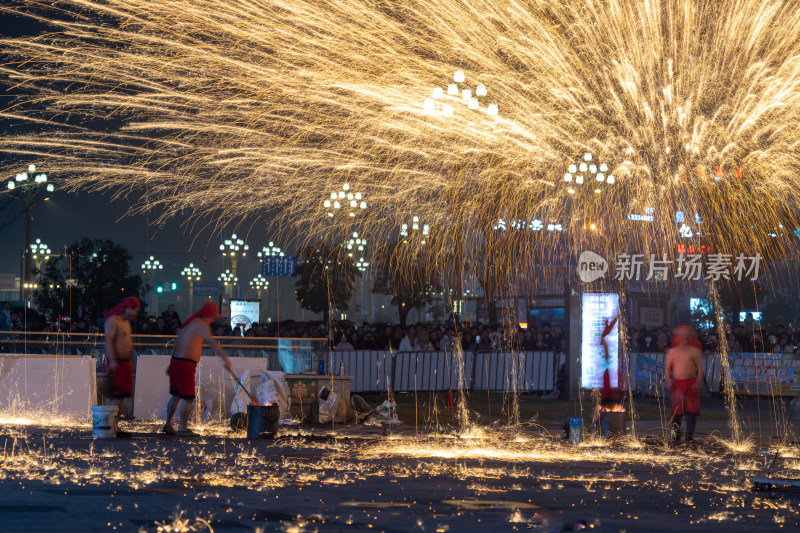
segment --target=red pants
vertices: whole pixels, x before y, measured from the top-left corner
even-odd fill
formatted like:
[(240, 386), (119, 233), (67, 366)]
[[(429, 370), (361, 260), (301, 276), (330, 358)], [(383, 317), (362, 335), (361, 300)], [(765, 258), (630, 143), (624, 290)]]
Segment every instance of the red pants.
[(196, 387), (195, 377), (197, 364), (194, 361), (187, 359), (172, 357), (169, 368), (170, 390), (170, 394), (179, 396), (184, 399), (195, 399)]
[(133, 366), (130, 360), (116, 360), (116, 369), (112, 371), (109, 364), (108, 370), (110, 385), (110, 395), (114, 398), (124, 398), (131, 397), (133, 392)]
[(699, 414), (700, 410), (700, 400), (699, 389), (695, 392), (691, 390), (697, 379), (674, 379), (672, 383), (671, 394), (670, 398), (673, 415), (682, 415), (687, 413), (694, 414)]

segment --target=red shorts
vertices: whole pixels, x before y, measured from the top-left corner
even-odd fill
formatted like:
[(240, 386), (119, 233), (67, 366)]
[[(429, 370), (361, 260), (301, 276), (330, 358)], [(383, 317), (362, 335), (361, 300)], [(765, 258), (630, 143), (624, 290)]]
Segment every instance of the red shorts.
[(693, 393), (692, 389), (697, 379), (674, 379), (672, 383), (671, 394), (670, 398), (673, 415), (682, 415), (686, 413), (695, 414), (699, 414), (700, 410), (700, 399), (699, 390)]
[(172, 357), (169, 368), (170, 390), (170, 395), (179, 396), (184, 399), (194, 399), (196, 395), (196, 384), (195, 377), (197, 364), (193, 361), (188, 359)]
[(112, 371), (109, 365), (108, 372), (110, 384), (110, 394), (112, 398), (124, 398), (131, 397), (133, 392), (133, 366), (130, 360), (117, 360), (116, 369)]

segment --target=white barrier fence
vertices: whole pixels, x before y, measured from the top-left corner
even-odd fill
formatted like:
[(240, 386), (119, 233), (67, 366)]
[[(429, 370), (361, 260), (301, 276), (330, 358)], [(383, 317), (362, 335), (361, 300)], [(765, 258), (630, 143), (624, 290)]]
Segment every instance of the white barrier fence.
[(4, 417), (88, 419), (91, 417), (91, 408), (96, 402), (96, 373), (94, 360), (88, 356), (62, 356), (5, 354), (0, 357), (0, 416)]
[[(663, 394), (664, 379), (663, 374), (666, 358), (666, 353), (633, 353), (628, 355), (630, 363), (629, 374), (633, 391), (648, 394)], [(717, 353), (704, 355), (702, 359), (705, 390), (716, 393), (721, 391), (722, 385), (721, 357)]]
[(344, 373), (353, 377), (351, 392), (385, 392), (390, 386), (393, 391), (443, 391), (456, 389), (529, 392), (533, 391), (550, 392), (556, 388), (559, 368), (566, 362), (566, 355), (546, 352), (462, 352), (460, 360), (453, 352), (410, 352), (368, 351), (359, 350), (355, 351), (335, 351), (330, 353), (331, 367), (335, 372), (344, 364)]

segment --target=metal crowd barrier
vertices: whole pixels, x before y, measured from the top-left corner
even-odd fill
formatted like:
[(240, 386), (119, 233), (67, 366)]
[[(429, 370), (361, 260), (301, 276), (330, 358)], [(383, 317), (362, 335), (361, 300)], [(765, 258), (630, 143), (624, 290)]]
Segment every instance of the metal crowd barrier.
[[(0, 336), (0, 353), (62, 356), (89, 355), (95, 359), (99, 371), (103, 371), (105, 362), (104, 335), (99, 333), (26, 332), (18, 331), (1, 331)], [(299, 363), (304, 369), (313, 370), (316, 360), (324, 358), (327, 351), (328, 339), (287, 339), (252, 337), (214, 337), (231, 357), (261, 357), (269, 360), (268, 367), (274, 369), (281, 369), (280, 352), (297, 352), (297, 357), (303, 359)], [(175, 335), (132, 335), (134, 355), (172, 355), (175, 339)], [(212, 356), (214, 351), (206, 347), (202, 350), (204, 356)]]
[(454, 352), (400, 352), (355, 350), (330, 352), (331, 365), (334, 370), (342, 368), (345, 374), (353, 376), (351, 392), (384, 392), (390, 387), (394, 392), (415, 391), (442, 391), (462, 389), (485, 391), (551, 392), (555, 389), (559, 367), (567, 362), (565, 354), (556, 354), (552, 352), (463, 352), (460, 360)]
[[(661, 395), (664, 384), (663, 371), (666, 361), (666, 354), (662, 352), (652, 353), (634, 353), (628, 354), (629, 362), (629, 375), (633, 391), (645, 394)], [(703, 370), (705, 386), (709, 392), (716, 393), (722, 391), (722, 362), (719, 353), (703, 355)], [(643, 368), (645, 364), (649, 366), (652, 361), (654, 368)]]

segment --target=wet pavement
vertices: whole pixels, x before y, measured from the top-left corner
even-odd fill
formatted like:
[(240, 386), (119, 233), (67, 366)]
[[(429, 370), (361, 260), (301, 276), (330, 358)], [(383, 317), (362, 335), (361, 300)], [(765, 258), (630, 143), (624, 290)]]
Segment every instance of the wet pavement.
[(125, 427), (135, 432), (131, 439), (92, 439), (90, 424), (68, 426), (4, 424), (0, 429), (4, 450), (0, 489), (0, 527), (1, 531), (346, 531), (571, 531), (589, 529), (596, 531), (773, 531), (800, 526), (800, 494), (787, 491), (753, 491), (750, 478), (770, 473), (800, 479), (800, 456), (796, 443), (768, 438), (736, 446), (727, 441), (725, 422), (705, 423), (695, 446), (666, 446), (660, 422), (638, 422), (636, 441), (609, 442), (598, 439), (570, 446), (556, 424), (525, 428), (429, 433), (405, 426), (384, 437), (382, 427), (344, 425), (282, 428), (276, 439), (249, 440), (223, 426), (202, 426), (200, 438), (163, 437), (158, 423), (132, 422)]

